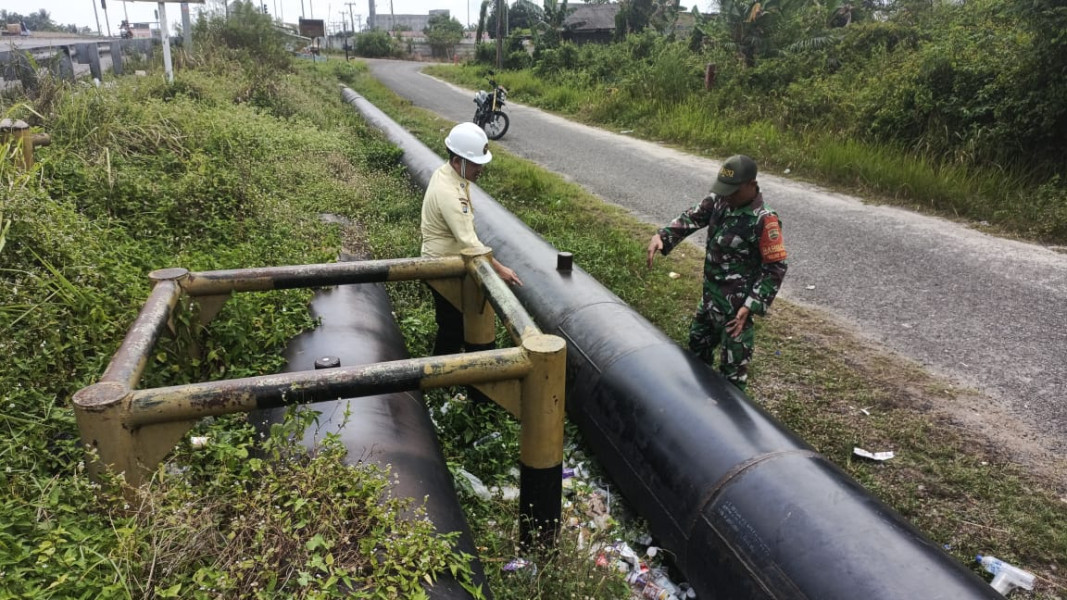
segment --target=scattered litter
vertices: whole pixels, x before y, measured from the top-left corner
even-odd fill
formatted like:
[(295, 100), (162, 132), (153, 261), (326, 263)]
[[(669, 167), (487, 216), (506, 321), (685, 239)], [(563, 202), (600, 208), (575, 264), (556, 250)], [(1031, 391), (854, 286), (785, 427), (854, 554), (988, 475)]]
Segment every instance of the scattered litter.
[(135, 70), (134, 72), (135, 76), (143, 77), (148, 75), (146, 70)]
[(464, 469), (459, 469), (456, 473), (465, 479), (469, 485), (473, 494), (483, 500), (490, 500), (492, 496), (489, 490), (485, 485), (478, 477)]
[(511, 501), (519, 499), (520, 492), (519, 488), (512, 486), (504, 486), (500, 487), (494, 486), (489, 490), (493, 495), (498, 496), (505, 501)]
[(633, 132), (633, 130), (622, 130), (621, 129), (620, 134), (626, 135), (634, 133)]
[(859, 447), (854, 447), (853, 454), (877, 461), (885, 461), (894, 458), (895, 455), (893, 451), (877, 452), (873, 453)]
[(860, 411), (861, 412), (865, 415), (870, 416), (871, 413), (870, 413), (868, 408), (861, 408)]
[(900, 325), (904, 328), (909, 329), (913, 327), (913, 325), (909, 323), (903, 323)]
[(536, 574), (537, 568), (535, 564), (528, 560), (521, 558), (515, 558), (504, 565), (501, 569), (505, 572), (517, 572), (528, 568), (532, 574)]
[[(606, 484), (597, 480), (589, 481), (590, 473), (583, 461), (564, 465), (562, 474), (566, 500), (565, 509), (571, 514), (566, 521), (567, 527), (577, 530), (578, 548), (588, 548), (590, 557), (598, 567), (615, 571), (623, 575), (630, 587), (632, 594), (626, 598), (648, 598), (662, 600), (685, 600), (696, 598), (696, 594), (687, 583), (676, 583), (671, 580), (666, 570), (659, 562), (668, 551), (653, 544), (653, 537), (647, 533), (634, 533), (634, 542), (628, 543), (620, 538), (606, 543), (604, 535), (617, 525), (611, 514), (613, 497)], [(506, 566), (504, 570), (516, 570)]]
[(1031, 591), (1033, 587), (1035, 576), (1034, 574), (1014, 566), (993, 556), (984, 556), (980, 554), (975, 558), (986, 571), (994, 575), (993, 579), (990, 585), (999, 593), (1006, 596), (1013, 590), (1018, 587)]
[(486, 443), (501, 438), (501, 432), (493, 432), (473, 442), (473, 446), (477, 447)]
[(814, 285), (809, 285), (805, 286), (806, 291), (807, 290), (812, 290), (816, 289), (816, 286)]
[(784, 170), (784, 174), (789, 174), (791, 173), (791, 169), (787, 168)]
[(210, 438), (205, 436), (190, 436), (190, 444), (192, 448), (196, 449), (200, 449), (206, 447), (210, 442)]
[(678, 279), (682, 276), (679, 273), (671, 271), (668, 275), (671, 279)]

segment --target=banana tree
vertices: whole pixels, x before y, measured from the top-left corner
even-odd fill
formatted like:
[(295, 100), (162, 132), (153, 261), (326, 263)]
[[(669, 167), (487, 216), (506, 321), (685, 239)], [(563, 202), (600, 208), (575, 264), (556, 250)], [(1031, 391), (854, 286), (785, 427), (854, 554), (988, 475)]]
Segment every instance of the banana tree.
[(786, 18), (804, 4), (805, 0), (722, 0), (720, 16), (726, 27), (730, 42), (744, 58), (746, 65), (753, 66), (759, 57), (771, 54), (775, 48), (775, 38), (782, 28)]

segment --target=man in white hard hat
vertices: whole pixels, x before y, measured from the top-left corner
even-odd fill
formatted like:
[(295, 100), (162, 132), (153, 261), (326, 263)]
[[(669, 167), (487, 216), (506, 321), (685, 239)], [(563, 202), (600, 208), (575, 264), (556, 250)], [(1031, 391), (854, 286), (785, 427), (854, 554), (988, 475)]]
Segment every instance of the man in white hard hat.
[[(426, 190), (421, 211), (422, 256), (435, 257), (458, 255), (465, 248), (484, 246), (477, 236), (474, 224), (474, 207), (471, 199), (470, 184), (478, 179), (484, 167), (492, 158), (484, 131), (474, 123), (466, 122), (455, 126), (446, 137), (445, 144), (449, 153), (448, 161), (433, 173)], [(433, 351), (434, 355), (458, 353), (463, 347), (463, 322), (462, 313), (432, 287), (438, 330)], [(492, 262), (494, 269), (503, 281), (512, 285), (523, 285), (513, 270), (503, 265), (494, 258)]]

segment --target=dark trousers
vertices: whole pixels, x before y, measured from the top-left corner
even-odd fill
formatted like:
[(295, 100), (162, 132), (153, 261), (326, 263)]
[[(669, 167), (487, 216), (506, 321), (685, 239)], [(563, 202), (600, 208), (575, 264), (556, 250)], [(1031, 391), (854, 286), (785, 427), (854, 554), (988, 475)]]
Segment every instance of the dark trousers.
[[(463, 351), (465, 346), (468, 351), (490, 350), (495, 348), (495, 341), (487, 344), (464, 344), (463, 319), (462, 312), (456, 308), (443, 296), (433, 288), (428, 286), (433, 297), (435, 312), (435, 320), (438, 327), (433, 350), (433, 356), (456, 354)], [(473, 400), (474, 404), (485, 403), (492, 404), (492, 400), (470, 385), (467, 389), (468, 396)]]
[(434, 303), (437, 332), (433, 349), (433, 355), (437, 356), (442, 355), (459, 353), (463, 348), (464, 344), (463, 321), (462, 312), (453, 306), (447, 299), (434, 289), (430, 288)]
[(478, 351), (495, 349), (495, 342), (484, 344), (465, 344), (464, 337), (462, 312), (456, 308), (443, 296), (433, 288), (428, 286), (434, 299), (435, 320), (438, 327), (433, 350), (435, 356), (458, 353), (464, 350), (471, 351)]

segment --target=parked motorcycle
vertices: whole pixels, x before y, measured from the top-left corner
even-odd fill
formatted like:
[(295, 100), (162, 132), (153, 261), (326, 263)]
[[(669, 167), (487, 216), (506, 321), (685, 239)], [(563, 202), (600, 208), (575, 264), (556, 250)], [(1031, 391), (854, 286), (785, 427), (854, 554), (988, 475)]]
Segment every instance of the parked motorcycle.
[(490, 140), (498, 140), (507, 132), (510, 123), (508, 115), (502, 111), (507, 95), (507, 90), (496, 82), (492, 77), (495, 73), (491, 70), (487, 78), (492, 89), (491, 93), (481, 90), (477, 91), (474, 101), (477, 106), (473, 122), (483, 129)]

